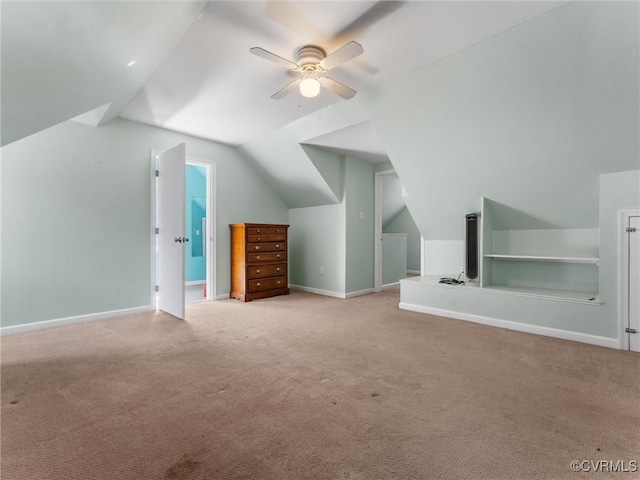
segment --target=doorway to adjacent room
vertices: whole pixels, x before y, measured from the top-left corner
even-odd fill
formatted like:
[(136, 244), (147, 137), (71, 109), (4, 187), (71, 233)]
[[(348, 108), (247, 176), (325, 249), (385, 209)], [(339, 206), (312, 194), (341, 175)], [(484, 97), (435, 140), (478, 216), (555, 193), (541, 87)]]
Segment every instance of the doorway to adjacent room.
[(157, 308), (184, 319), (184, 304), (215, 299), (216, 220), (215, 195), (215, 162), (186, 156), (183, 144), (160, 153), (152, 152), (152, 204), (153, 208), (152, 241), (152, 267), (153, 303)]

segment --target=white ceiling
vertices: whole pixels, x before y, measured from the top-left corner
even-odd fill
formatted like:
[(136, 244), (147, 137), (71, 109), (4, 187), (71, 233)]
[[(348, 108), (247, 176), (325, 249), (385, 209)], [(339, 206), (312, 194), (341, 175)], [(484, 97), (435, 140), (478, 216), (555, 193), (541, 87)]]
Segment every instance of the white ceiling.
[[(95, 109), (88, 122), (116, 117), (146, 83), (150, 76), (178, 43), (206, 5), (205, 1), (158, 2), (64, 1), (4, 1), (0, 2), (1, 14), (1, 86), (2, 146)], [(98, 108), (110, 104), (104, 111)]]
[[(2, 1), (2, 145), (77, 116), (91, 124), (118, 116), (237, 146), (261, 137), (335, 101), (347, 102), (324, 90), (317, 99), (301, 99), (296, 93), (280, 101), (269, 97), (291, 80), (286, 68), (250, 54), (248, 49), (257, 45), (292, 60), (298, 47), (316, 43), (330, 53), (352, 39), (363, 45), (365, 54), (332, 70), (330, 76), (362, 92), (479, 42), (560, 5), (565, 1), (462, 1), (210, 1), (156, 2), (152, 1), (106, 2), (14, 2)], [(362, 153), (362, 158), (379, 163), (385, 154), (370, 124), (366, 123), (307, 142), (334, 152)], [(98, 108), (110, 104), (104, 111)]]
[[(547, 11), (565, 2), (469, 1), (403, 1), (383, 2), (361, 1), (286, 2), (278, 1), (213, 1), (208, 4), (201, 16), (121, 115), (126, 118), (234, 145), (246, 143), (336, 101), (345, 101), (324, 90), (316, 99), (305, 99), (293, 94), (282, 100), (272, 100), (270, 96), (292, 80), (286, 68), (250, 54), (250, 47), (259, 46), (288, 59), (294, 59), (296, 50), (306, 44), (317, 44), (330, 53), (352, 39), (365, 47), (363, 55), (332, 70), (330, 76), (360, 92), (440, 59)], [(354, 150), (341, 139), (342, 147)]]
[(371, 123), (367, 121), (326, 134), (303, 142), (306, 145), (310, 145), (315, 146), (327, 151), (341, 155), (348, 155), (368, 162), (374, 164), (378, 164), (389, 160), (389, 159), (380, 140)]

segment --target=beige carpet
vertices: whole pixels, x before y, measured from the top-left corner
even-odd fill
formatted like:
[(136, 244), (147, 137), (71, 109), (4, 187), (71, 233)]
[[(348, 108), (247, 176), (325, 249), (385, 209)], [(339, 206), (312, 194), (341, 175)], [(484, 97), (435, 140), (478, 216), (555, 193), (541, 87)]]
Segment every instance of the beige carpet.
[(178, 321), (164, 314), (143, 314), (11, 336), (2, 337), (2, 480), (171, 479), (493, 479), (640, 478), (638, 473), (572, 473), (571, 460), (640, 461), (640, 355), (398, 310), (398, 290), (345, 300), (300, 293), (243, 304), (233, 300), (189, 305), (187, 321)]

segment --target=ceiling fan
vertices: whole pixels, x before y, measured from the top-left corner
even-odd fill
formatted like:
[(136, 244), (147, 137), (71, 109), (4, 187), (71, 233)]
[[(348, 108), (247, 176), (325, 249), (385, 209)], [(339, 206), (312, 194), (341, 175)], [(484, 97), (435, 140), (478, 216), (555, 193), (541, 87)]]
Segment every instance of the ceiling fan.
[(364, 52), (363, 47), (355, 41), (350, 41), (329, 55), (321, 47), (313, 45), (305, 45), (296, 51), (296, 62), (291, 61), (259, 47), (250, 48), (250, 53), (271, 61), (287, 66), (292, 72), (300, 73), (299, 77), (271, 96), (272, 99), (281, 99), (298, 88), (302, 96), (309, 97), (318, 96), (321, 86), (345, 99), (350, 99), (356, 94), (355, 90), (323, 74), (329, 70), (360, 55)]

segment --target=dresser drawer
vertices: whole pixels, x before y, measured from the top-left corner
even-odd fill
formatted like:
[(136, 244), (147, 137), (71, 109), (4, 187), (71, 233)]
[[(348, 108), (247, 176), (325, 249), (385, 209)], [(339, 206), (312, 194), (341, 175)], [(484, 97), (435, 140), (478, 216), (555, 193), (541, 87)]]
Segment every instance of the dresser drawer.
[(287, 252), (275, 253), (268, 252), (266, 253), (248, 253), (248, 263), (261, 263), (265, 262), (286, 261), (287, 257)]
[(267, 242), (270, 241), (270, 237), (268, 234), (264, 233), (263, 234), (255, 235), (248, 235), (247, 238), (248, 242), (251, 243)]
[(281, 277), (262, 279), (251, 280), (248, 282), (249, 286), (249, 292), (256, 292), (275, 289), (288, 287), (287, 282), (286, 275)]
[(287, 233), (277, 233), (273, 234), (269, 234), (249, 235), (247, 239), (249, 243), (272, 242), (282, 242), (286, 241), (287, 237)]
[(266, 235), (270, 232), (268, 227), (249, 227), (246, 229), (248, 237), (249, 236), (258, 235)]
[(247, 248), (248, 252), (253, 252), (251, 253), (260, 252), (285, 251), (286, 251), (286, 242), (268, 242), (266, 243), (248, 243)]
[(286, 274), (287, 270), (286, 264), (275, 264), (277, 265), (252, 266), (247, 268), (247, 274), (248, 278), (252, 279), (268, 277), (273, 277), (280, 276)]

